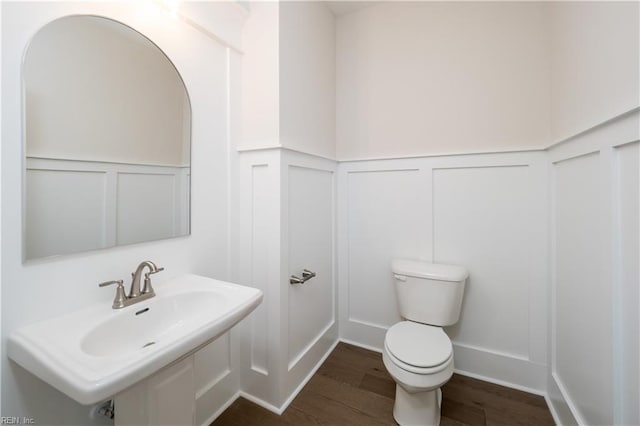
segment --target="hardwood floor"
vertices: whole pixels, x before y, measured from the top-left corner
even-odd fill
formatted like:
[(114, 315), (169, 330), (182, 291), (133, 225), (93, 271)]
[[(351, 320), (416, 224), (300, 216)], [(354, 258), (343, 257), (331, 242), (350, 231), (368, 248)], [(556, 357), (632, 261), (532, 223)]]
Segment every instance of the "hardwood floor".
[[(351, 345), (340, 343), (283, 414), (279, 416), (242, 398), (236, 401), (211, 424), (215, 426), (330, 425), (396, 425), (392, 413), (395, 390), (395, 383), (386, 371), (380, 354)], [(554, 425), (553, 420), (543, 397), (455, 374), (444, 387), (441, 426), (480, 425)]]

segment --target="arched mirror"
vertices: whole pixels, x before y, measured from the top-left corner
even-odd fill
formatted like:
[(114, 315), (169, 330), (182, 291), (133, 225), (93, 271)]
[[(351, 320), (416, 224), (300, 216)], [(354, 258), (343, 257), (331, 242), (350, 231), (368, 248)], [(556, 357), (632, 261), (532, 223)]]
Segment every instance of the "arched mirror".
[(190, 174), (191, 108), (185, 85), (173, 64), (159, 48), (142, 34), (123, 24), (103, 17), (81, 15), (61, 18), (46, 25), (33, 38), (24, 57), (23, 68), (25, 121), (24, 244), (24, 259), (71, 253), (188, 235), (190, 231)]

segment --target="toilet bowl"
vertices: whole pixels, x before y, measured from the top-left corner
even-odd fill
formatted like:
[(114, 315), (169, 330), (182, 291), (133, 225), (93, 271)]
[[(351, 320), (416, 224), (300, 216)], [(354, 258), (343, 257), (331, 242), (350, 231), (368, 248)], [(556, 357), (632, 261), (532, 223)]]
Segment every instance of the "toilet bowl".
[(454, 367), (452, 342), (441, 327), (455, 324), (459, 318), (464, 287), (468, 273), (464, 268), (452, 265), (442, 265), (410, 260), (394, 260), (392, 264), (400, 314), (405, 320), (390, 327), (385, 336), (383, 354), (384, 365), (396, 383), (396, 389), (393, 416), (400, 425), (438, 425), (440, 421), (441, 393), (440, 389), (452, 376)]
[(452, 376), (454, 367), (452, 346), (450, 340), (441, 328), (408, 321), (403, 321), (392, 326), (387, 332), (383, 352), (383, 360), (385, 367), (396, 383), (396, 392), (394, 406), (394, 418), (401, 425), (438, 425), (440, 418), (441, 394), (439, 388), (445, 384)]

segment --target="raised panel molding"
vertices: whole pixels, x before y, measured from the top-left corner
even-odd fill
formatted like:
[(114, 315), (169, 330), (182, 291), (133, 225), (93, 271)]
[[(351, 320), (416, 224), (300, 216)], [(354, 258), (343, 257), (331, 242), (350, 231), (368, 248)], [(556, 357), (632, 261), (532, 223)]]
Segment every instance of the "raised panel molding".
[[(25, 184), (27, 188), (25, 202), (29, 208), (25, 209), (25, 236), (24, 258), (29, 259), (59, 254), (61, 252), (70, 253), (107, 247), (109, 243), (110, 215), (106, 205), (107, 192), (107, 176), (105, 172), (93, 171), (27, 168), (25, 175)], [(72, 192), (67, 189), (72, 186), (76, 189)], [(78, 205), (78, 198), (83, 201)]]
[(230, 331), (199, 350), (194, 355), (194, 359), (196, 383), (196, 396), (199, 397), (214, 387), (232, 371), (231, 358), (231, 352)]
[(193, 425), (196, 420), (196, 407), (194, 365), (193, 356), (188, 356), (162, 369), (158, 372), (137, 383), (114, 397), (115, 405), (119, 406), (115, 413), (115, 424), (130, 425)]
[(551, 168), (551, 236), (550, 240), (551, 298), (548, 403), (558, 422), (564, 424), (637, 424), (640, 419), (638, 404), (640, 381), (638, 362), (638, 339), (640, 327), (638, 285), (640, 279), (638, 271), (640, 228), (640, 111), (634, 110), (549, 149), (548, 155)]
[[(337, 163), (333, 160), (284, 149), (282, 153), (282, 183), (281, 218), (283, 225), (281, 234), (282, 242), (282, 253), (284, 304), (283, 332), (287, 334), (282, 366), (283, 376), (283, 400), (279, 408), (285, 409), (319, 367), (338, 341), (336, 271), (336, 173)], [(304, 267), (313, 270), (318, 275), (303, 285), (293, 286), (289, 284), (289, 275), (301, 274)]]
[[(611, 344), (611, 294), (609, 290), (610, 282), (606, 279), (607, 271), (603, 268), (602, 260), (606, 255), (606, 230), (602, 225), (602, 205), (606, 196), (600, 189), (601, 175), (599, 153), (592, 153), (565, 160), (554, 164), (555, 205), (555, 256), (556, 260), (554, 298), (554, 342), (553, 370), (561, 386), (572, 395), (573, 403), (588, 424), (608, 424), (612, 418), (611, 398), (601, 396), (612, 394), (612, 377), (608, 368), (612, 361)], [(598, 344), (594, 345), (594, 336), (598, 336)], [(578, 299), (580, 307), (575, 306)]]
[(146, 173), (126, 173), (118, 172), (117, 176), (116, 197), (116, 244), (128, 244), (151, 240), (165, 239), (177, 235), (177, 231), (175, 227), (178, 210), (175, 194), (176, 176), (172, 174)]
[[(240, 177), (240, 241), (239, 282), (262, 289), (264, 296), (263, 302), (251, 316), (244, 330), (246, 352), (241, 395), (275, 412), (282, 412), (328, 354), (337, 340), (335, 272), (335, 161), (282, 149), (266, 149), (243, 152), (239, 155)], [(315, 283), (309, 283), (294, 296), (290, 295), (289, 274), (290, 262), (298, 275), (304, 268), (317, 268), (319, 273)], [(328, 309), (316, 311), (320, 316), (314, 314), (315, 304), (308, 306), (309, 292), (314, 303), (320, 302)], [(305, 189), (304, 182), (316, 183), (317, 191)], [(319, 248), (309, 244), (319, 238), (323, 241)], [(294, 224), (289, 223), (290, 213), (294, 208), (299, 209), (292, 217)], [(319, 263), (315, 259), (314, 249), (320, 249)], [(301, 335), (296, 333), (295, 326), (303, 327)], [(305, 227), (305, 221), (312, 221), (311, 226)]]
[[(227, 405), (231, 399), (238, 393), (238, 381), (234, 374), (235, 366), (231, 355), (232, 335), (235, 331), (230, 331), (199, 350), (193, 355), (196, 391), (196, 425), (208, 425)], [(212, 418), (212, 408), (215, 412)]]
[(289, 361), (287, 367), (287, 371), (292, 372), (304, 358), (329, 332), (336, 324), (335, 320), (332, 318), (325, 326), (321, 328), (319, 332), (310, 340), (304, 345), (304, 347), (292, 356), (290, 354)]
[(640, 424), (640, 362), (640, 283), (640, 141), (616, 147), (615, 151), (614, 202), (615, 250), (617, 250), (616, 278), (614, 282), (614, 306), (620, 307), (614, 311), (614, 329), (619, 331), (614, 334), (614, 364), (620, 367), (614, 370), (614, 412), (616, 424)]
[(274, 225), (273, 221), (279, 213), (278, 202), (279, 196), (278, 171), (278, 156), (271, 152), (262, 151), (243, 153), (238, 156), (238, 195), (239, 211), (238, 226), (237, 279), (240, 284), (260, 289), (263, 293), (262, 303), (237, 327), (240, 335), (240, 351), (238, 355), (240, 362), (241, 390), (260, 399), (264, 399), (268, 405), (274, 401), (269, 397), (274, 391), (272, 376), (275, 372), (274, 367), (273, 348), (278, 346), (277, 336), (274, 332), (274, 316), (279, 308), (276, 276), (278, 268), (273, 266), (281, 261), (275, 250), (273, 241)]
[(525, 189), (534, 185), (530, 180), (528, 166), (505, 166), (433, 168), (433, 261), (437, 263), (458, 264), (467, 268), (470, 272), (466, 285), (460, 321), (446, 330), (455, 343), (526, 360), (529, 360), (529, 294), (532, 286), (543, 286), (544, 282), (532, 283), (533, 253), (531, 244), (539, 217), (531, 217), (535, 201)]
[(422, 172), (416, 168), (404, 169), (397, 166), (393, 169), (376, 169), (364, 171), (347, 171), (345, 184), (347, 195), (346, 216), (347, 252), (340, 255), (348, 257), (347, 279), (349, 284), (347, 295), (347, 320), (365, 325), (385, 329), (399, 321), (400, 317), (396, 307), (392, 276), (390, 266), (392, 257), (429, 259), (431, 255), (428, 244), (430, 225), (429, 212), (422, 183)]
[[(457, 370), (469, 375), (539, 393), (545, 390), (547, 307), (547, 169), (545, 152), (534, 151), (525, 153), (480, 154), (349, 162), (339, 163), (338, 228), (341, 340), (380, 351), (387, 328), (400, 319), (397, 309), (390, 267), (391, 258), (400, 257), (461, 264), (471, 270), (470, 288), (482, 289), (488, 285), (501, 296), (486, 301), (470, 296), (463, 304), (463, 316), (458, 326), (447, 330), (453, 336)], [(480, 326), (466, 333), (462, 323), (466, 312), (477, 320), (484, 318), (480, 313), (502, 309), (519, 315), (518, 321), (480, 322)], [(489, 218), (506, 215), (505, 211), (518, 213), (497, 228), (486, 228), (484, 221), (475, 232), (468, 227), (479, 215)], [(475, 186), (474, 192), (461, 188), (461, 184)], [(362, 272), (363, 268), (377, 271), (368, 275)], [(501, 241), (497, 254), (492, 244)], [(459, 241), (452, 245), (446, 241)], [(499, 367), (509, 364), (510, 368)]]
[[(29, 234), (26, 248), (28, 258), (60, 254), (59, 247), (64, 244), (67, 253), (168, 238), (189, 233), (190, 167), (183, 167), (68, 160), (28, 157), (26, 163), (26, 169), (28, 204), (39, 203), (37, 209), (29, 209), (26, 228), (30, 234), (32, 229), (40, 236), (37, 243)], [(41, 243), (42, 235), (64, 231), (66, 235), (55, 237), (55, 244)], [(67, 233), (70, 227), (84, 232)], [(68, 192), (68, 187), (74, 187), (76, 191)]]
[(272, 191), (268, 180), (269, 166), (265, 164), (256, 164), (251, 166), (251, 266), (250, 270), (251, 276), (250, 281), (253, 286), (263, 291), (263, 301), (251, 317), (251, 369), (255, 372), (264, 376), (268, 376), (268, 354), (269, 328), (268, 305), (271, 299), (266, 283), (269, 269), (269, 239), (268, 231), (271, 227), (269, 213), (269, 195)]
[(288, 285), (288, 307), (288, 371), (292, 370), (309, 350), (321, 339), (335, 322), (334, 255), (334, 236), (335, 232), (334, 215), (334, 171), (296, 165), (288, 165), (288, 198), (287, 202), (288, 220), (288, 274), (300, 276), (304, 268), (316, 272), (316, 276), (303, 285)]

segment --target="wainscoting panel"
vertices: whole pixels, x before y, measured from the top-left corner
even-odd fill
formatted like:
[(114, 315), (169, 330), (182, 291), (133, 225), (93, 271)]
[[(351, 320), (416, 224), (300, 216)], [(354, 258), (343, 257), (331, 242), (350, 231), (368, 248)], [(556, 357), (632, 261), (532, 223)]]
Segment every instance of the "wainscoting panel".
[(614, 324), (619, 331), (614, 334), (614, 362), (620, 367), (613, 370), (617, 377), (614, 394), (619, 404), (616, 411), (620, 414), (616, 419), (616, 424), (640, 424), (640, 313), (640, 161), (640, 143), (636, 142), (616, 148), (617, 189), (617, 225), (616, 230), (619, 240), (616, 245), (619, 252), (619, 287), (614, 294), (614, 305), (619, 307), (614, 318)]
[(640, 383), (638, 342), (640, 334), (639, 296), (640, 182), (640, 112), (636, 109), (550, 149), (548, 153), (551, 167), (551, 303), (549, 401), (561, 424), (637, 424), (640, 420), (638, 404)]
[(227, 333), (217, 339), (196, 352), (194, 355), (195, 367), (195, 378), (197, 395), (201, 395), (210, 389), (214, 387), (216, 383), (223, 379), (231, 370), (230, 341), (230, 333)]
[(116, 222), (117, 226), (116, 244), (120, 245), (152, 240), (168, 238), (176, 235), (175, 224), (176, 206), (175, 193), (176, 180), (174, 175), (131, 173), (118, 173), (117, 178)]
[(280, 160), (278, 152), (268, 151), (253, 151), (240, 154), (238, 158), (239, 175), (238, 190), (240, 216), (238, 220), (238, 260), (237, 283), (260, 289), (263, 293), (262, 303), (244, 320), (236, 328), (241, 340), (239, 355), (240, 360), (241, 390), (249, 396), (267, 406), (274, 406), (278, 404), (278, 365), (282, 351), (281, 334), (279, 324), (282, 310), (280, 292), (281, 283), (280, 262)]
[(240, 361), (241, 369), (241, 389), (246, 396), (266, 407), (276, 407), (280, 405), (280, 386), (281, 364), (286, 362), (286, 340), (282, 337), (286, 334), (281, 318), (287, 313), (283, 305), (283, 269), (281, 253), (281, 162), (280, 153), (276, 150), (258, 150), (247, 152), (243, 152), (238, 156), (240, 217), (238, 222), (239, 230), (238, 261), (238, 283), (260, 289), (264, 293), (261, 305), (246, 319), (237, 328), (241, 337)]
[(430, 223), (425, 191), (421, 189), (425, 182), (419, 169), (401, 169), (385, 170), (357, 171), (348, 173), (347, 181), (349, 198), (347, 231), (348, 237), (349, 278), (348, 309), (350, 321), (384, 328), (388, 328), (400, 319), (396, 306), (390, 262), (390, 257), (428, 259), (430, 254), (425, 243), (429, 237)]
[(544, 152), (535, 152), (486, 154), (345, 162), (339, 164), (339, 226), (338, 241), (341, 335), (342, 340), (381, 351), (387, 328), (400, 320), (390, 267), (393, 258), (405, 258), (462, 265), (470, 270), (460, 323), (446, 329), (456, 348), (456, 369), (470, 375), (540, 393), (545, 389), (547, 288), (547, 169)]
[[(611, 282), (606, 279), (601, 260), (607, 255), (606, 239), (600, 212), (604, 199), (600, 186), (600, 157), (598, 152), (585, 155), (554, 164), (555, 180), (556, 274), (555, 309), (555, 373), (558, 379), (574, 398), (574, 402), (589, 424), (608, 424), (612, 416), (611, 398), (601, 396), (611, 394), (613, 389), (610, 366), (612, 361)], [(598, 340), (594, 340), (594, 336), (599, 336)]]
[(302, 276), (303, 268), (315, 272), (317, 276), (302, 284), (288, 286), (288, 370), (292, 369), (306, 352), (335, 321), (333, 265), (334, 255), (333, 251), (334, 229), (334, 172), (294, 166), (288, 166), (288, 255), (289, 275)]
[[(336, 162), (331, 160), (290, 150), (282, 149), (281, 154), (282, 192), (283, 196), (281, 202), (282, 273), (283, 317), (281, 321), (286, 352), (280, 352), (283, 359), (281, 381), (282, 394), (279, 409), (286, 408), (338, 342), (336, 272), (336, 246), (335, 242), (336, 222)], [(301, 276), (304, 267), (316, 273), (316, 277), (301, 285), (290, 285), (289, 280), (290, 275)]]
[(268, 347), (269, 335), (268, 302), (272, 296), (268, 293), (267, 280), (269, 269), (269, 230), (271, 226), (268, 213), (270, 203), (269, 198), (272, 193), (268, 180), (269, 166), (264, 164), (260, 164), (251, 166), (251, 195), (252, 199), (251, 208), (251, 285), (263, 291), (263, 301), (254, 312), (251, 317), (252, 332), (251, 337), (251, 369), (263, 375), (268, 375)]
[[(107, 247), (106, 173), (102, 172), (63, 170), (27, 169), (26, 176), (27, 197), (25, 201), (27, 206), (25, 218), (26, 239), (25, 244), (25, 257), (29, 259), (54, 255), (62, 252), (69, 253)], [(75, 188), (71, 192), (68, 188)]]
[(26, 223), (27, 237), (25, 248), (27, 258), (32, 258), (90, 250), (145, 241), (164, 239), (189, 233), (190, 212), (190, 168), (164, 166), (35, 158), (28, 158), (26, 175), (27, 195)]
[(230, 348), (231, 344), (231, 332), (229, 332), (197, 351), (194, 355), (194, 367), (196, 391), (196, 425), (204, 425), (211, 415), (211, 408), (223, 406), (237, 391), (234, 383), (226, 383), (231, 381), (232, 364)]
[[(301, 389), (336, 343), (338, 339), (335, 267), (336, 192), (335, 185), (336, 163), (330, 160), (285, 149), (277, 148), (242, 152), (239, 157), (241, 208), (239, 238), (239, 282), (261, 289), (264, 295), (263, 302), (249, 318), (248, 324), (241, 327), (247, 355), (243, 362), (242, 395), (275, 412), (282, 412)], [(302, 285), (292, 286), (289, 282), (290, 275), (302, 276), (303, 268), (316, 272), (317, 276)]]
[(463, 265), (471, 272), (465, 290), (463, 307), (460, 321), (447, 330), (455, 343), (502, 353), (528, 360), (529, 352), (529, 336), (527, 332), (529, 325), (529, 290), (532, 280), (530, 263), (532, 256), (531, 234), (535, 228), (535, 223), (543, 218), (532, 217), (531, 195), (524, 189), (531, 187), (529, 166), (503, 167), (441, 168), (433, 170), (433, 260), (438, 263), (451, 263)]

